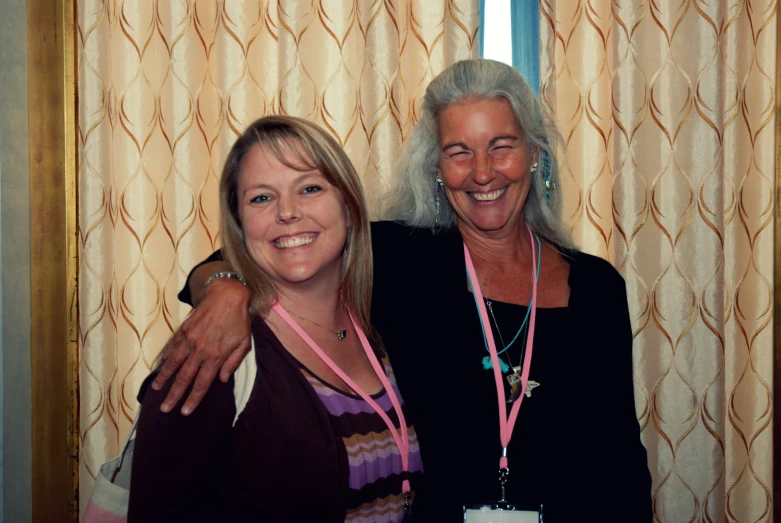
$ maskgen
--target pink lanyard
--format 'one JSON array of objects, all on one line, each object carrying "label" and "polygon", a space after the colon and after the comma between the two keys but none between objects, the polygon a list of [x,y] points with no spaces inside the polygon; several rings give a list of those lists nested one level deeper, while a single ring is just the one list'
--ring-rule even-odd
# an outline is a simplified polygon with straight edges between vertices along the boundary
[{"label": "pink lanyard", "polygon": [[385,373],[385,369],[379,361],[363,331],[357,323],[349,309],[348,313],[353,326],[359,337],[362,346],[373,368],[389,397],[400,422],[401,432],[401,438],[398,431],[384,410],[359,386],[343,371],[334,362],[300,326],[279,303],[275,303],[272,307],[277,313],[310,347],[330,369],[365,401],[379,414],[389,429],[401,455],[402,466],[405,476],[402,485],[402,491],[405,495],[405,504],[411,490],[409,481],[406,477],[409,469],[409,444],[407,424],[398,398]]},{"label": "pink lanyard", "polygon": [[520,395],[513,405],[508,420],[504,395],[504,389],[498,354],[489,319],[478,279],[468,248],[464,242],[465,260],[473,291],[479,308],[481,320],[487,341],[492,362],[497,392],[500,422],[500,438],[503,449],[500,461],[500,469],[508,469],[507,449],[509,445],[516,420],[526,391],[532,356],[536,318],[537,288],[536,248],[533,233],[527,224],[531,241],[533,275],[532,282],[531,312],[521,379],[522,390]]}]

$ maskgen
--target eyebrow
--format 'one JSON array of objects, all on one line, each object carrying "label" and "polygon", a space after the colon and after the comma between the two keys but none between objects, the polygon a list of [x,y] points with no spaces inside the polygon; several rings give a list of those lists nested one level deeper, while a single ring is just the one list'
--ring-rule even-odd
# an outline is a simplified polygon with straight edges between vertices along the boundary
[{"label": "eyebrow", "polygon": [[[495,137],[491,139],[489,143],[489,147],[493,145],[497,142],[501,140],[512,140],[517,141],[518,137],[514,135],[501,135]],[[452,143],[445,144],[441,149],[443,152],[450,148],[458,146],[464,149],[470,149],[462,142],[456,142]]]},{"label": "eyebrow", "polygon": [[[320,171],[316,169],[312,169],[303,173],[295,178],[292,183],[296,184],[300,183],[308,178],[313,177],[321,177],[327,181],[328,181],[325,177]],[[254,190],[267,188],[268,189],[274,189],[273,187],[267,184],[262,183],[246,187],[241,196],[245,196],[249,191]]]}]

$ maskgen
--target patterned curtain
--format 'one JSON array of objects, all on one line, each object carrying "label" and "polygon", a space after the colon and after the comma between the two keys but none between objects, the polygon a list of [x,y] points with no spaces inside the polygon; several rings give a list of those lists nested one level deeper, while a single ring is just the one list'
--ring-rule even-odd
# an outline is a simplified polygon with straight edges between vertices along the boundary
[{"label": "patterned curtain", "polygon": [[[776,26],[775,0],[649,2],[541,0],[542,98],[557,118],[567,148],[561,189],[566,197],[565,211],[577,242],[584,250],[608,258],[620,269],[627,281],[635,335],[636,404],[653,476],[654,511],[657,521],[771,522],[772,512],[773,225]],[[587,401],[600,401],[598,384]]]},{"label": "patterned curtain", "polygon": [[429,80],[452,62],[477,55],[476,33],[478,18],[476,3],[470,0],[365,2],[354,0],[201,0],[155,1],[85,0],[78,2],[79,101],[80,381],[82,450],[80,476],[82,508],[100,464],[115,456],[135,414],[139,386],[166,340],[189,311],[175,297],[191,267],[218,246],[218,182],[224,157],[238,134],[256,118],[276,112],[305,117],[329,129],[350,156],[362,177],[370,200],[376,199],[417,116],[419,101]]}]

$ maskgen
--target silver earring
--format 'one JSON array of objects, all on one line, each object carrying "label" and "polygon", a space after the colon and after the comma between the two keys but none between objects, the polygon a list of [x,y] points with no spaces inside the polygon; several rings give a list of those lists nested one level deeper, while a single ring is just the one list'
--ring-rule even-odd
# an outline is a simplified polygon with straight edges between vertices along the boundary
[{"label": "silver earring", "polygon": [[545,150],[541,151],[542,158],[544,165],[543,176],[543,180],[545,188],[545,203],[549,208],[551,204],[551,195],[552,191],[556,189],[556,185],[552,178],[551,173],[551,167],[550,156]]},{"label": "silver earring", "polygon": [[436,180],[435,201],[435,227],[437,227],[439,222],[440,210],[440,194],[443,190],[443,182],[437,174]]},{"label": "silver earring", "polygon": [[530,171],[532,175],[536,173],[539,165],[538,162],[536,162],[531,165]]}]

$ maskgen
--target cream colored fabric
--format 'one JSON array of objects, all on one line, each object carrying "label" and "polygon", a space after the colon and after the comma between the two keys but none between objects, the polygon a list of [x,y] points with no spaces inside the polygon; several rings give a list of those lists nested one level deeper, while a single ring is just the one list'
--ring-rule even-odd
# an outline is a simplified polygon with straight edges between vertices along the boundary
[{"label": "cream colored fabric", "polygon": [[476,2],[466,0],[359,2],[340,0],[200,0],[161,2],[78,1],[79,97],[79,164],[80,286],[79,291],[81,338],[80,380],[82,449],[80,473],[81,499],[86,501],[99,465],[116,455],[134,416],[137,390],[165,342],[190,309],[177,302],[176,293],[184,282],[188,269],[219,246],[217,190],[222,162],[232,142],[251,121],[266,114],[283,113],[305,117],[332,130],[361,173],[370,201],[376,198],[417,116],[419,101],[429,80],[455,60],[477,56],[476,32],[478,21]]},{"label": "cream colored fabric", "polygon": [[[772,0],[708,2],[599,2],[542,0],[541,30],[543,99],[555,114],[568,149],[561,187],[566,199],[565,212],[578,244],[587,251],[610,259],[626,277],[635,336],[636,403],[653,477],[655,521],[676,522],[692,521],[771,522],[772,501],[772,343],[776,4]],[[599,376],[585,376],[589,401],[599,401]],[[594,502],[610,507],[610,486],[605,485],[605,499]]]}]

